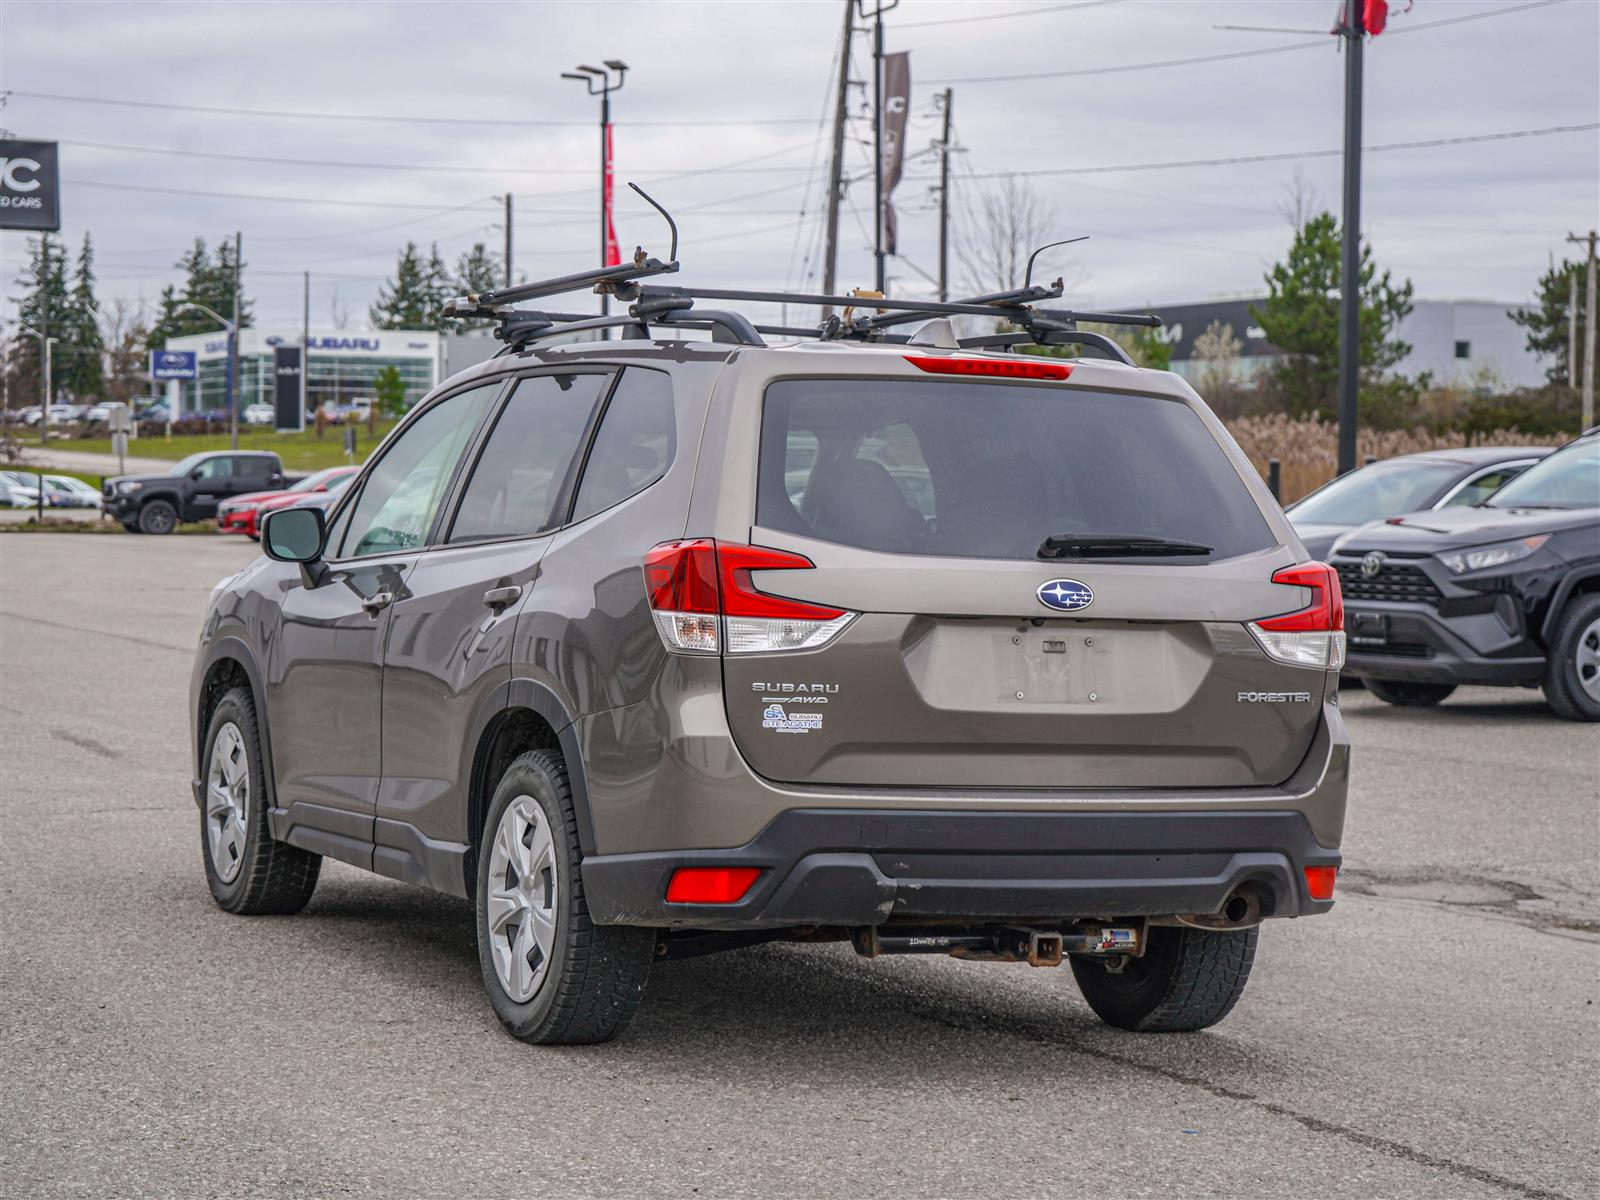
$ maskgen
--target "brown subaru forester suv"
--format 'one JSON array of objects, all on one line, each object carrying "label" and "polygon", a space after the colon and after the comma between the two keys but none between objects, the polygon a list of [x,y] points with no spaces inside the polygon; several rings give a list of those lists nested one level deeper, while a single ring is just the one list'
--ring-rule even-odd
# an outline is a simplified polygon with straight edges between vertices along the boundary
[{"label": "brown subaru forester suv", "polygon": [[[772,940],[851,942],[859,954],[928,953],[1072,969],[1093,1011],[1126,1030],[1199,1030],[1225,1017],[1246,985],[1263,921],[1326,913],[1333,904],[1350,755],[1336,690],[1345,645],[1338,575],[1309,555],[1225,428],[1179,376],[1133,367],[1114,345],[1018,295],[942,305],[881,301],[810,330],[761,328],[734,312],[700,312],[687,290],[641,288],[625,266],[579,279],[633,303],[624,315],[586,319],[510,308],[531,287],[467,300],[501,321],[502,354],[447,381],[412,409],[330,511],[285,508],[266,517],[263,556],[214,590],[194,668],[191,718],[205,870],[216,902],[233,913],[294,913],[310,900],[324,855],[474,902],[483,985],[512,1034],[537,1043],[600,1042],[620,1030],[639,1002],[653,961]],[[991,308],[1079,358],[1012,352],[1018,336],[957,337],[957,322]]]}]

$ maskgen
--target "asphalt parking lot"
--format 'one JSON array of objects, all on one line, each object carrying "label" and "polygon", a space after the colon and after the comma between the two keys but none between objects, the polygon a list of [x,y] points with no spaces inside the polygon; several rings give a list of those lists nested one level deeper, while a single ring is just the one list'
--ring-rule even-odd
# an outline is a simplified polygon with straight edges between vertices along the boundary
[{"label": "asphalt parking lot", "polygon": [[1358,690],[1343,694],[1357,753],[1340,902],[1331,917],[1267,926],[1250,988],[1229,1020],[1206,1034],[1139,1037],[1101,1027],[1078,996],[1069,972],[924,959],[857,960],[847,947],[768,947],[658,966],[641,1013],[620,1040],[599,1048],[539,1050],[504,1036],[481,993],[469,906],[329,862],[313,903],[297,918],[238,919],[215,909],[202,876],[185,712],[190,657],[210,586],[256,552],[240,539],[0,535],[0,1195],[489,1195],[1475,1196],[1592,1197],[1600,1178],[1600,734],[1551,717],[1535,692],[1464,691],[1435,711],[1389,709]]}]

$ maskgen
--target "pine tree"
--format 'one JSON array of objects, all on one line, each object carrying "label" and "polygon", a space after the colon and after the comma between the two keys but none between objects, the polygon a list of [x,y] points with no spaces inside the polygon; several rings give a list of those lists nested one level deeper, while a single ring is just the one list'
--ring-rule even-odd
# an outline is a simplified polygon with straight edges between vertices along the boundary
[{"label": "pine tree", "polygon": [[381,288],[377,302],[370,307],[369,314],[374,326],[379,329],[425,329],[434,327],[428,323],[429,309],[434,306],[434,294],[427,270],[419,255],[417,244],[408,241],[398,257],[394,277]]},{"label": "pine tree", "polygon": [[[27,329],[19,329],[10,346],[9,364],[12,375],[11,385],[18,396],[29,397],[20,404],[35,403],[42,393],[42,349],[38,332],[44,319],[44,297],[48,295],[48,335],[60,339],[52,358],[52,391],[59,395],[62,390],[59,367],[63,359],[60,350],[67,342],[66,328],[71,316],[71,303],[67,283],[66,257],[63,245],[46,234],[30,246],[30,262],[18,276],[17,281],[24,291],[16,299],[18,321]],[[43,260],[48,253],[48,271]]]},{"label": "pine tree", "polygon": [[[499,287],[502,281],[502,269],[500,257],[487,251],[485,244],[480,242],[473,245],[470,251],[462,254],[457,261],[453,284],[455,295],[475,294]],[[493,324],[488,319],[454,321],[456,328],[464,330],[486,328]]]},{"label": "pine tree", "polygon": [[[1512,321],[1526,328],[1526,347],[1540,359],[1549,358],[1553,360],[1546,377],[1553,383],[1561,383],[1574,388],[1581,386],[1582,360],[1582,337],[1586,298],[1585,276],[1586,263],[1582,261],[1564,261],[1559,266],[1553,265],[1538,281],[1535,307],[1511,310],[1508,314]],[[1579,362],[1568,364],[1569,331],[1574,321],[1579,331]],[[1568,312],[1574,277],[1576,281],[1576,311]]]},{"label": "pine tree", "polygon": [[63,327],[66,336],[58,350],[63,350],[59,371],[61,389],[79,401],[103,396],[103,346],[99,324],[99,308],[94,289],[93,250],[90,236],[86,231],[77,259]]},{"label": "pine tree", "polygon": [[[192,248],[179,258],[175,266],[185,277],[181,289],[170,285],[162,290],[156,319],[149,332],[151,348],[162,348],[170,338],[219,330],[217,321],[204,313],[182,307],[189,302],[203,304],[227,319],[232,319],[234,278],[236,273],[232,238],[220,240],[214,259],[203,238],[196,238]],[[253,325],[253,305],[247,296],[240,295],[241,328]]]},{"label": "pine tree", "polygon": [[425,311],[424,322],[420,328],[444,332],[450,323],[442,314],[443,306],[457,294],[454,282],[440,254],[437,243],[433,243],[426,270],[429,301]]},{"label": "pine tree", "polygon": [[[1323,212],[1309,217],[1297,230],[1286,261],[1276,264],[1265,277],[1270,293],[1261,306],[1250,309],[1270,341],[1282,354],[1274,374],[1291,414],[1332,416],[1336,408],[1340,332],[1341,262],[1341,231],[1333,213]],[[1381,391],[1386,372],[1409,354],[1412,346],[1392,336],[1397,325],[1412,309],[1413,286],[1409,281],[1394,287],[1388,270],[1378,274],[1369,245],[1363,241],[1359,269],[1359,357],[1361,390]]]}]

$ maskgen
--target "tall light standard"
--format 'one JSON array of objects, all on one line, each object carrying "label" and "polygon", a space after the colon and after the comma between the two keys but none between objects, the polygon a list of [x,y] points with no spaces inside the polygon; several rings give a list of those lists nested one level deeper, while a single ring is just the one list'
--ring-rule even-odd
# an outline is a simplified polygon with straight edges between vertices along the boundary
[{"label": "tall light standard", "polygon": [[238,411],[235,370],[238,328],[236,322],[225,317],[206,306],[189,300],[178,307],[174,312],[193,311],[200,312],[219,322],[225,329],[228,337],[226,378],[230,425],[230,449],[238,450]]},{"label": "tall light standard", "polygon": [[[42,400],[40,420],[41,436],[41,446],[47,448],[51,406],[53,399],[52,373],[53,357],[53,348],[59,339],[55,337],[47,337],[40,331],[19,320],[17,323],[20,329],[39,338],[41,346],[42,384]],[[41,462],[38,479],[37,511],[39,520],[42,524],[44,487],[43,471],[44,467]]]},{"label": "tall light standard", "polygon": [[[601,268],[618,264],[621,254],[615,254],[614,238],[611,231],[612,168],[610,108],[609,101],[610,94],[621,89],[628,66],[622,61],[613,59],[604,61],[605,69],[581,64],[575,72],[563,73],[561,78],[584,82],[589,95],[600,97],[600,188],[601,194],[599,239]],[[609,312],[609,294],[602,291],[600,312],[603,316]],[[610,331],[603,331],[603,337]]]}]

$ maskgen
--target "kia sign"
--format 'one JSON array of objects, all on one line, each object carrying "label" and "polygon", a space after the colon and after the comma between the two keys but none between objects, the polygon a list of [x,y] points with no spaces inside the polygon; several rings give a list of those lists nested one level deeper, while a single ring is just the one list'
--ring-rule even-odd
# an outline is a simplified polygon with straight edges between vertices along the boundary
[{"label": "kia sign", "polygon": [[57,143],[0,138],[0,229],[57,231],[61,228],[58,153]]},{"label": "kia sign", "polygon": [[177,351],[151,350],[149,375],[152,380],[160,381],[169,380],[192,380],[197,378],[197,354],[192,351]]}]

